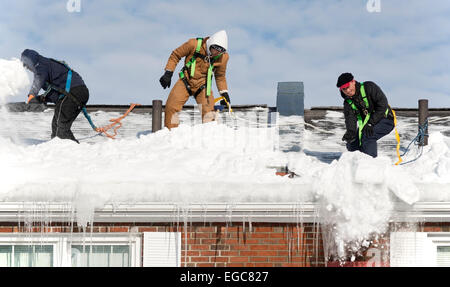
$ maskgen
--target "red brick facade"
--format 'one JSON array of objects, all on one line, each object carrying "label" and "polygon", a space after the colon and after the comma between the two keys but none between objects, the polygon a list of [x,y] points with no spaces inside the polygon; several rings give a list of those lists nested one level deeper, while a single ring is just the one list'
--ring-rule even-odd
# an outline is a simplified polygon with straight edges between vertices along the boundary
[{"label": "red brick facade", "polygon": [[[93,226],[92,233],[161,232],[180,232],[182,240],[181,245],[181,265],[188,267],[303,267],[326,266],[349,266],[354,267],[389,266],[388,260],[378,265],[373,265],[370,260],[370,256],[365,255],[357,258],[355,262],[324,262],[324,252],[322,236],[318,224],[305,223],[300,226],[296,224],[284,223],[254,223],[250,226],[242,223],[189,223],[185,231],[183,224],[155,223],[98,223]],[[26,233],[30,232],[43,233],[57,233],[84,232],[80,227],[72,227],[67,224],[62,225],[54,224],[44,227],[37,225],[32,227],[32,232],[30,227],[13,223],[1,223],[0,228],[0,233]],[[450,232],[450,223],[424,223],[416,226],[416,231],[427,232]],[[378,248],[385,258],[389,258],[389,234],[385,234],[383,238],[367,249]],[[400,223],[391,225],[391,230],[400,231],[406,228]],[[91,233],[91,227],[87,227],[84,233]]]},{"label": "red brick facade", "polygon": [[[251,228],[247,222],[245,226],[241,223],[230,224],[222,223],[189,223],[185,231],[183,224],[170,224],[164,223],[142,224],[115,223],[111,224],[101,223],[93,225],[92,233],[129,232],[180,232],[182,240],[181,245],[181,266],[192,267],[298,267],[324,266],[323,244],[319,226],[315,224],[302,224],[302,226],[295,224],[271,223],[253,223]],[[83,232],[80,227],[63,226],[54,224],[48,227],[34,226],[32,232],[40,233]],[[3,223],[0,228],[0,232],[6,233],[31,232],[30,227],[19,226],[15,223],[7,224]],[[87,234],[91,233],[91,227],[83,231]]]}]

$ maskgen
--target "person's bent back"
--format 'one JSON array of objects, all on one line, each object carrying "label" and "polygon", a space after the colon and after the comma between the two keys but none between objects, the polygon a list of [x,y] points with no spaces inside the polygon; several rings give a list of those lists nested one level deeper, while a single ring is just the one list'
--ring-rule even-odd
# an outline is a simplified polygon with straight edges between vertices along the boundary
[{"label": "person's bent back", "polygon": [[[80,112],[82,107],[85,106],[89,98],[89,92],[83,80],[79,74],[71,69],[66,63],[42,56],[37,52],[31,49],[27,49],[22,52],[21,59],[24,66],[34,74],[33,84],[28,94],[28,99],[27,103],[40,102],[50,102],[55,104],[55,111],[52,123],[52,131],[51,138],[58,137],[62,139],[70,139],[78,142],[71,131],[72,124]],[[42,88],[46,93],[38,95]],[[65,96],[61,91],[65,91],[69,96]]]}]

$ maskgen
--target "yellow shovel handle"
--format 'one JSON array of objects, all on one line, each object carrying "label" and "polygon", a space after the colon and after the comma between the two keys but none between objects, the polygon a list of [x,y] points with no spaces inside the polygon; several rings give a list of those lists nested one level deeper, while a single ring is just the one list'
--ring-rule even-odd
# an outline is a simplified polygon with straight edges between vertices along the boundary
[{"label": "yellow shovel handle", "polygon": [[222,96],[222,97],[217,98],[213,101],[216,103],[221,100],[224,100],[226,102],[228,109],[229,107],[230,112],[234,112],[233,111],[230,105],[226,99]]},{"label": "yellow shovel handle", "polygon": [[403,161],[400,154],[400,137],[397,128],[397,120],[395,112],[393,109],[391,109],[393,113],[394,118],[395,136],[397,142],[397,146],[396,149],[397,155],[399,159],[398,162],[395,163],[395,165],[398,165]]}]

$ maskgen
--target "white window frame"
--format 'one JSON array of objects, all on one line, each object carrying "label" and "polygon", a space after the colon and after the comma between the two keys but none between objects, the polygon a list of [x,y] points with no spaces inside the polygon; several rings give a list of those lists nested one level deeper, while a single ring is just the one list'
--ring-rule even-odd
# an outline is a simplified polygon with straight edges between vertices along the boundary
[{"label": "white window frame", "polygon": [[[410,252],[412,253],[416,250],[420,250],[424,252],[418,257],[412,259],[410,266],[420,266],[437,267],[437,247],[442,246],[446,246],[450,247],[450,232],[392,232],[391,235],[390,253],[391,255],[391,267],[393,262],[393,257],[397,250],[396,244],[393,244],[392,239],[397,234],[401,233],[412,238],[416,236],[420,237],[421,240],[416,240],[414,250],[412,247]],[[412,256],[412,254],[407,254],[407,256]],[[393,265],[395,268],[395,259]]]},{"label": "white window frame", "polygon": [[438,267],[437,264],[437,248],[441,246],[443,246],[450,247],[450,232],[428,232],[427,236],[431,242],[432,246],[433,246],[432,251],[431,255],[430,253],[430,258],[432,259],[434,263],[433,267]]},{"label": "white window frame", "polygon": [[53,267],[59,266],[61,263],[60,258],[58,251],[59,248],[57,247],[61,245],[61,238],[54,237],[54,236],[42,238],[42,239],[35,236],[28,236],[24,234],[22,236],[18,236],[18,234],[14,234],[2,233],[0,236],[0,245],[13,246],[13,245],[17,246],[44,245],[49,245],[53,246]]},{"label": "white window frame", "polygon": [[32,234],[2,233],[0,236],[0,245],[53,245],[53,267],[71,267],[72,263],[71,256],[71,245],[84,245],[87,247],[91,245],[130,245],[130,267],[141,267],[141,234],[117,233],[81,233],[61,234],[43,233]]}]

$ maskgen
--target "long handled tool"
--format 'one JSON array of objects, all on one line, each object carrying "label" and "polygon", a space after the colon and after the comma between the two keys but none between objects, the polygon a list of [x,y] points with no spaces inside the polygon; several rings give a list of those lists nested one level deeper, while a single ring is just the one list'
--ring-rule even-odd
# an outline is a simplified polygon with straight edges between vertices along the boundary
[{"label": "long handled tool", "polygon": [[228,102],[225,98],[226,97],[221,96],[223,97],[221,97],[214,99],[215,104],[216,103],[221,100],[224,100],[227,105],[227,106],[229,110],[229,112],[233,112],[233,111],[230,104]]},{"label": "long handled tool", "polygon": [[[82,111],[84,115],[93,129],[95,131],[99,133],[103,133],[109,138],[114,139],[117,134],[117,130],[122,126],[121,120],[125,118],[136,106],[140,106],[140,104],[134,103],[132,103],[127,111],[120,117],[115,119],[111,119],[110,122],[113,122],[112,123],[103,127],[98,128],[93,124],[92,120],[87,112],[86,108],[84,106],[82,110]],[[114,134],[112,135],[107,132],[107,131],[111,129],[114,128]]]}]

